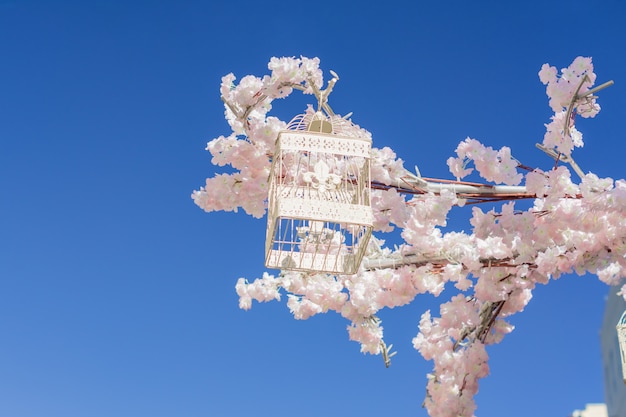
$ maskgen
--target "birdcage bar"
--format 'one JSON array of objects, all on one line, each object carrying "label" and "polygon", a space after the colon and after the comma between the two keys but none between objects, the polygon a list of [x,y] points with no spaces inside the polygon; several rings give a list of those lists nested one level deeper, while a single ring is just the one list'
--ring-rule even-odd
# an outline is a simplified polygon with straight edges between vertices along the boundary
[{"label": "birdcage bar", "polygon": [[[349,233],[342,229],[339,223],[302,219],[281,218],[277,220],[275,230],[276,234],[273,239],[268,254],[268,264],[277,266],[283,269],[305,271],[312,271],[346,273],[352,273],[358,268],[357,255],[354,250],[358,241],[363,239],[366,233],[365,227],[359,226],[359,230],[354,233]],[[304,228],[311,239],[303,241],[301,237],[305,234]]]}]

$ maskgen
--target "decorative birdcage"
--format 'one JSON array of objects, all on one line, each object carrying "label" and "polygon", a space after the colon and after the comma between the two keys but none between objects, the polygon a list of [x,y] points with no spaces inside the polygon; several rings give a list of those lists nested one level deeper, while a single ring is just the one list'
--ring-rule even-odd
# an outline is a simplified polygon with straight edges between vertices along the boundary
[{"label": "decorative birdcage", "polygon": [[337,116],[327,116],[319,111],[297,116],[278,136],[269,181],[269,191],[268,222],[266,240],[266,267],[275,269],[342,274],[354,274],[359,267],[371,234],[373,219],[370,195],[371,191],[370,176],[371,139],[348,120]]},{"label": "decorative birdcage", "polygon": [[616,327],[617,331],[618,339],[621,355],[621,360],[623,380],[626,385],[626,311],[624,311]]}]

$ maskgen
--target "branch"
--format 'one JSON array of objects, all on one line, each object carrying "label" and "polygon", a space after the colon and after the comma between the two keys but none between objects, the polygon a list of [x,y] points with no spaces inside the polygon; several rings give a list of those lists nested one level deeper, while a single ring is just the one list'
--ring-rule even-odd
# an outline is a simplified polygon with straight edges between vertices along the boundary
[{"label": "branch", "polygon": [[[256,101],[252,104],[244,108],[244,110],[239,110],[223,96],[221,96],[221,99],[225,104],[233,113],[239,120],[247,124],[247,120],[251,112],[256,108],[264,101],[269,98],[265,93],[260,92],[263,90],[259,90],[253,97],[257,97]],[[285,82],[280,84],[276,89],[279,90],[283,88],[288,87],[302,91],[306,91],[306,87],[297,83]]]},{"label": "branch", "polygon": [[[456,340],[453,346],[453,350],[455,351],[462,346],[473,343],[477,339],[485,344],[487,337],[504,306],[507,300],[499,300],[501,301],[487,302],[483,305],[479,314],[481,318],[481,322],[478,326],[464,328],[458,340]],[[468,342],[463,341],[469,338]],[[475,302],[476,298],[471,300]]]},{"label": "branch", "polygon": [[415,176],[407,171],[407,175],[395,181],[395,183],[389,185],[374,181],[371,184],[372,188],[384,190],[392,188],[396,189],[398,192],[408,194],[423,194],[432,193],[437,195],[446,190],[454,193],[460,198],[468,200],[470,204],[476,203],[502,201],[536,198],[536,195],[528,192],[525,186],[517,186],[495,185],[475,183],[440,179],[434,179]]},{"label": "branch", "polygon": [[[434,256],[425,255],[409,254],[398,258],[386,258],[364,259],[363,266],[365,271],[380,269],[396,269],[404,266],[411,265],[418,267],[430,264],[442,269],[445,265],[451,264],[457,265],[461,263],[448,254],[432,255]],[[515,256],[503,259],[484,258],[477,261],[486,267],[515,267],[529,264],[514,264]],[[532,267],[534,265],[528,265]]]}]

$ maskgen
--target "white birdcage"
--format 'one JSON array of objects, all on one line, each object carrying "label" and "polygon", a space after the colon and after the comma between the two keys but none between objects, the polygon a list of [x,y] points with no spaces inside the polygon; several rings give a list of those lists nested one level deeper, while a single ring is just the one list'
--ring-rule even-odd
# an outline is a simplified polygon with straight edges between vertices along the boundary
[{"label": "white birdcage", "polygon": [[622,372],[624,382],[626,385],[626,311],[624,311],[616,327],[617,331],[619,345],[621,354],[621,358]]},{"label": "white birdcage", "polygon": [[268,222],[266,240],[266,267],[275,269],[344,274],[356,273],[362,259],[371,234],[373,219],[370,195],[371,190],[370,175],[371,139],[349,121],[337,116],[325,116],[322,112],[310,113],[296,117],[278,136],[269,181],[269,193]]}]

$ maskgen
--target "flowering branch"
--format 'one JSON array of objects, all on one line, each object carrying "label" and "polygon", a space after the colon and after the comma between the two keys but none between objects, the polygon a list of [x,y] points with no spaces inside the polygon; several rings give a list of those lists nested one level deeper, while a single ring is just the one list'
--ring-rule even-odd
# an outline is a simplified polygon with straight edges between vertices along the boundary
[{"label": "flowering branch", "polygon": [[[441,295],[446,288],[456,294],[440,305],[438,318],[425,311],[412,344],[426,360],[433,360],[433,371],[428,378],[425,406],[432,417],[473,417],[478,381],[489,373],[486,346],[500,342],[514,328],[505,320],[526,307],[537,284],[546,284],[566,273],[591,273],[607,284],[618,285],[626,274],[626,182],[582,172],[571,156],[574,147],[583,147],[582,133],[575,128],[575,116],[594,117],[600,110],[595,94],[614,82],[610,81],[594,88],[596,78],[590,58],[579,57],[561,71],[546,64],[538,71],[554,113],[539,148],[555,159],[554,166],[545,171],[523,166],[506,146],[496,150],[468,137],[458,145],[455,156],[446,161],[455,180],[437,180],[410,173],[391,148],[371,149],[372,206],[375,232],[379,235],[398,228],[404,243],[391,249],[376,235],[370,239],[361,268],[353,276],[281,271],[277,277],[266,272],[252,283],[241,277],[236,285],[240,308],[250,309],[253,301],[266,302],[286,296],[288,308],[297,320],[333,310],[348,320],[348,338],[360,343],[362,353],[381,354],[387,367],[394,353],[384,341],[382,323],[376,314],[383,309],[410,304],[419,294]],[[275,140],[288,124],[268,115],[273,99],[284,98],[296,89],[316,96],[319,110],[335,115],[326,101],[338,78],[335,72],[325,91],[318,59],[300,58],[272,58],[268,66],[272,74],[261,78],[246,75],[236,86],[234,74],[222,78],[221,93],[232,134],[211,140],[207,146],[215,166],[231,166],[233,173],[217,174],[191,195],[195,203],[206,211],[241,209],[259,219],[266,213],[267,183]],[[472,205],[471,232],[444,230],[451,208]],[[532,207],[522,210],[514,208],[518,199],[532,200]],[[503,202],[485,213],[476,204]],[[581,179],[573,183],[570,170],[558,162],[568,163]],[[486,183],[463,180],[475,171]],[[371,137],[370,133],[355,125],[359,137]],[[316,111],[311,106],[304,117],[313,120]]]}]

